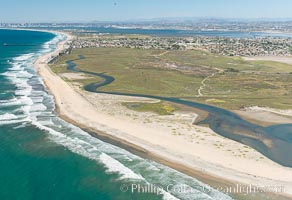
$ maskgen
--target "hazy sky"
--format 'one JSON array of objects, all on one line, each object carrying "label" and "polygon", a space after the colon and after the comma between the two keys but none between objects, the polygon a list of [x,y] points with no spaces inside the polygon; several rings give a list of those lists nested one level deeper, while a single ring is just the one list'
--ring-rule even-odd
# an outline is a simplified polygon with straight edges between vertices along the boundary
[{"label": "hazy sky", "polygon": [[292,18],[292,0],[3,0],[0,4],[0,22],[75,22],[86,22],[103,20],[110,21],[120,20],[143,19],[170,17],[211,17],[234,18]]}]

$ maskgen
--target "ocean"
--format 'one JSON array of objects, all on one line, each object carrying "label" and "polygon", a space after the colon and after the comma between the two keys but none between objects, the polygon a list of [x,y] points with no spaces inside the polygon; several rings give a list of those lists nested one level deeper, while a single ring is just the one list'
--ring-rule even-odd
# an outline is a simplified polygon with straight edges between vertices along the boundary
[{"label": "ocean", "polygon": [[[79,128],[60,119],[55,111],[54,99],[45,89],[42,80],[37,74],[34,68],[33,63],[39,55],[53,51],[59,41],[64,40],[64,36],[44,32],[13,30],[0,30],[0,170],[0,199],[19,199],[23,200],[38,199],[73,199],[123,199],[151,200],[160,199],[205,199],[227,200],[232,198],[189,176],[150,160],[139,157],[121,148],[102,141],[92,136]],[[177,188],[188,188],[183,192]],[[141,190],[137,191],[138,186]],[[5,42],[8,46],[4,46]]]}]

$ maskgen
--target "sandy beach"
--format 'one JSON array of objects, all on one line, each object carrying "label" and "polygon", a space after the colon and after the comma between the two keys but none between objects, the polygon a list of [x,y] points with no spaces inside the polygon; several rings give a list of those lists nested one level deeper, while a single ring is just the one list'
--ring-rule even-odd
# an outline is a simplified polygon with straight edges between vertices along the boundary
[{"label": "sandy beach", "polygon": [[292,110],[284,110],[268,108],[263,107],[253,106],[254,107],[249,107],[239,110],[232,111],[239,115],[243,118],[247,120],[263,126],[268,126],[280,124],[291,124],[292,122]]},{"label": "sandy beach", "polygon": [[[224,180],[228,182],[236,183],[278,187],[283,186],[285,191],[282,195],[292,196],[292,169],[280,165],[270,160],[261,154],[247,146],[221,136],[213,132],[210,128],[192,125],[192,121],[198,116],[196,112],[184,110],[176,111],[174,115],[162,116],[153,113],[137,112],[128,109],[121,104],[123,102],[157,102],[157,100],[145,98],[116,96],[114,95],[90,93],[79,89],[79,85],[71,85],[63,80],[64,77],[74,79],[79,79],[83,77],[67,74],[62,78],[52,72],[46,62],[53,56],[56,55],[65,48],[66,41],[59,43],[56,51],[42,56],[35,61],[35,66],[39,74],[42,78],[47,88],[54,97],[60,116],[66,120],[81,127],[116,141],[117,142],[148,154],[157,159],[153,159],[189,174],[199,174]],[[68,35],[67,41],[72,39],[72,36]]]},{"label": "sandy beach", "polygon": [[284,63],[288,64],[292,64],[292,57],[290,56],[253,56],[249,57],[243,57],[244,60],[259,61],[272,61]]}]

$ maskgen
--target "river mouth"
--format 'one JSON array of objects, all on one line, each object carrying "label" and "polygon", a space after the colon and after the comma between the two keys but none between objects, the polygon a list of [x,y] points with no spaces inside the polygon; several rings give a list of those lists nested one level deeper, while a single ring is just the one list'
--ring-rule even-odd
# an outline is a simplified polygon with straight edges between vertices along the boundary
[{"label": "river mouth", "polygon": [[[0,155],[1,181],[0,199],[19,199],[19,193],[22,199],[33,199],[36,195],[42,199],[130,199],[163,199],[171,194],[163,190],[161,195],[149,193],[145,194],[121,192],[120,188],[122,184],[144,184],[149,183],[153,184],[160,183],[166,185],[175,182],[188,184],[194,188],[205,187],[205,184],[185,175],[154,162],[139,157],[125,150],[93,137],[79,128],[59,118],[55,110],[55,104],[53,96],[46,91],[42,79],[37,73],[34,67],[35,60],[40,56],[55,50],[57,44],[65,39],[63,35],[48,35],[43,38],[44,45],[28,50],[27,47],[13,49],[13,55],[7,57],[9,50],[2,51],[0,58],[8,61],[0,66],[0,78],[1,82],[0,91]],[[214,189],[211,193],[199,192],[198,196],[204,195],[211,198],[230,199],[230,197]],[[18,34],[32,36],[34,32],[12,31],[8,35]],[[40,38],[42,34],[37,33],[36,37],[31,37],[32,42]],[[17,38],[25,41],[30,38],[23,37],[11,37],[12,39]],[[170,192],[176,196],[187,198],[182,194]],[[4,32],[0,31],[0,35]]]},{"label": "river mouth", "polygon": [[243,119],[233,112],[217,107],[195,102],[185,100],[180,98],[164,97],[151,95],[137,94],[114,92],[107,92],[98,90],[99,88],[110,84],[115,81],[115,78],[104,73],[96,73],[78,69],[74,61],[84,59],[86,58],[81,54],[78,59],[66,61],[67,66],[67,70],[74,72],[80,72],[102,78],[102,82],[88,84],[84,86],[85,90],[90,92],[108,94],[128,96],[139,97],[143,97],[156,99],[170,102],[194,108],[207,112],[208,114],[207,118],[195,123],[198,125],[207,124],[213,131],[222,136],[249,146],[256,150],[275,162],[286,167],[292,167],[292,157],[286,152],[292,152],[292,124],[287,124],[264,127]]}]

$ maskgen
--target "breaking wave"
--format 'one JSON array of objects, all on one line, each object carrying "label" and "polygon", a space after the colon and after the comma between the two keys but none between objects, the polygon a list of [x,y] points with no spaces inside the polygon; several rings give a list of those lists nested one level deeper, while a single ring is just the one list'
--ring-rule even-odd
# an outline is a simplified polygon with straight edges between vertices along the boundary
[{"label": "breaking wave", "polygon": [[[193,188],[200,186],[208,187],[207,185],[195,179],[152,161],[146,160],[132,154],[127,151],[120,148],[104,142],[91,136],[79,128],[68,123],[57,117],[55,113],[55,105],[52,96],[47,93],[44,89],[42,80],[37,75],[33,66],[34,60],[41,55],[52,51],[56,48],[56,44],[65,39],[64,35],[59,34],[52,40],[46,43],[42,46],[42,50],[38,52],[21,55],[8,61],[10,68],[5,72],[0,74],[16,88],[13,93],[13,98],[3,99],[0,100],[0,108],[11,108],[10,113],[0,113],[0,126],[10,124],[15,124],[15,128],[23,127],[29,124],[39,128],[47,134],[48,139],[56,143],[65,147],[75,153],[96,161],[101,164],[106,168],[106,172],[110,174],[118,174],[119,178],[117,181],[133,180],[134,181],[141,181],[145,183],[160,184],[183,183]],[[196,195],[180,194],[174,191],[171,192],[161,191],[164,199],[220,199],[232,199],[226,195],[215,190],[211,190],[208,194],[198,188]]]}]

